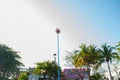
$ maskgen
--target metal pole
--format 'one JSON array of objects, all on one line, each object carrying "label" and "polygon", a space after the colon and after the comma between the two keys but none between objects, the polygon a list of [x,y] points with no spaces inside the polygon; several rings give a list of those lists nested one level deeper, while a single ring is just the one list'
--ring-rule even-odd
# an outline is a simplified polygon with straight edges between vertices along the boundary
[{"label": "metal pole", "polygon": [[54,54],[54,68],[55,66],[54,73],[54,80],[56,80],[56,54]]},{"label": "metal pole", "polygon": [[60,61],[59,52],[60,54],[59,49],[59,37],[60,29],[57,28],[56,30],[57,36],[57,42],[58,54],[58,80],[60,80]]}]

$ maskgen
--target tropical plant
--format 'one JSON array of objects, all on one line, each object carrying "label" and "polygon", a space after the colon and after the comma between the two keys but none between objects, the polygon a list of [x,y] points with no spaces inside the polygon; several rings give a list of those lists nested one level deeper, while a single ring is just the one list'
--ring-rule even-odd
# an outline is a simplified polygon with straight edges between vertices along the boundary
[{"label": "tropical plant", "polygon": [[99,55],[99,53],[97,47],[94,45],[85,46],[87,45],[85,44],[81,44],[80,48],[78,61],[80,62],[78,62],[81,67],[84,66],[86,66],[88,71],[88,75],[90,78],[90,67],[91,67],[95,70],[97,70],[99,61],[100,60]]},{"label": "tropical plant", "polygon": [[[7,46],[3,44],[0,44],[0,78],[4,78],[6,79],[5,80],[9,78],[10,77],[14,78],[19,72],[19,67],[23,66],[22,62],[20,62],[21,57],[17,54],[18,52]],[[5,79],[3,79],[1,79],[3,80]]]},{"label": "tropical plant", "polygon": [[115,48],[119,51],[117,52],[120,52],[120,43],[119,41],[116,47],[118,48]]},{"label": "tropical plant", "polygon": [[102,63],[103,62],[107,62],[108,68],[108,69],[110,76],[111,80],[112,80],[112,77],[110,69],[110,64],[109,64],[111,61],[111,64],[113,59],[119,60],[119,55],[118,54],[113,52],[113,50],[116,48],[114,47],[109,46],[111,45],[107,45],[106,43],[102,45],[100,50],[99,50],[101,54]]},{"label": "tropical plant", "polygon": [[28,72],[21,72],[19,77],[18,80],[28,80]]},{"label": "tropical plant", "polygon": [[78,54],[76,50],[72,52],[65,51],[67,52],[67,54],[65,58],[67,64],[64,65],[74,68],[79,68],[80,66],[78,63]]},{"label": "tropical plant", "polygon": [[99,74],[101,73],[95,73],[94,75],[90,76],[90,80],[101,80],[102,79],[102,75]]},{"label": "tropical plant", "polygon": [[101,65],[102,64],[101,61],[102,60],[100,56],[99,48],[96,47],[98,46],[93,45],[89,45],[88,48],[89,57],[89,61],[90,67],[94,68],[93,69],[93,72],[96,73],[96,71]]},{"label": "tropical plant", "polygon": [[[86,66],[88,71],[89,76],[90,78],[90,68],[93,68],[94,71],[92,72],[94,72],[100,67],[102,63],[107,62],[108,68],[110,74],[111,80],[112,78],[110,70],[110,66],[109,62],[112,62],[113,59],[117,61],[119,61],[120,59],[120,57],[118,53],[113,52],[113,51],[115,48],[116,47],[112,47],[106,44],[106,43],[102,45],[100,50],[99,48],[96,47],[98,46],[92,45],[86,46],[86,44],[81,44],[79,48],[81,49],[79,50],[75,50],[74,53],[72,53],[67,56],[66,57],[66,61],[70,63],[76,68],[80,68]],[[118,45],[117,44],[117,48],[120,52],[120,41]]]},{"label": "tropical plant", "polygon": [[[39,74],[44,76],[44,80],[45,80],[45,77],[48,76],[49,76],[49,78],[56,76],[57,76],[57,71],[59,67],[57,66],[55,62],[49,61],[42,61],[44,62],[39,62],[36,64],[37,66],[34,71],[35,74]],[[60,71],[61,73],[61,68]]]},{"label": "tropical plant", "polygon": [[81,44],[79,48],[80,48],[80,50],[76,50],[72,53],[68,53],[70,54],[66,56],[66,61],[68,62],[76,68],[86,67],[85,66],[87,67],[89,78],[90,76],[90,67],[93,67],[95,71],[96,69],[97,71],[98,66],[99,68],[100,63],[99,59],[100,61],[99,52],[96,46],[94,45],[85,46],[87,45],[85,44]]}]

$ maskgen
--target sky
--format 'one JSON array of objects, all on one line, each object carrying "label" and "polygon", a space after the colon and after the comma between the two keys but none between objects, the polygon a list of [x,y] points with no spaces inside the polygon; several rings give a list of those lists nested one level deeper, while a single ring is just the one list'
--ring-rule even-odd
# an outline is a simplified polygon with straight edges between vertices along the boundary
[{"label": "sky", "polygon": [[18,54],[22,57],[22,61],[25,65],[26,67],[30,67],[35,66],[35,63],[41,61],[50,60],[54,60],[53,54],[56,53],[57,55],[57,45],[55,29],[58,28],[61,30],[60,35],[60,64],[62,68],[67,68],[67,66],[64,66],[65,62],[64,58],[67,54],[66,51],[70,52],[76,49],[79,49],[79,47],[81,43],[92,44],[99,46],[102,44],[107,43],[112,46],[115,46],[120,40],[120,36],[119,38],[120,32],[120,4],[119,6],[120,2],[119,0],[1,0],[0,3],[0,42],[1,44],[5,44],[11,47],[15,50],[20,52]]}]

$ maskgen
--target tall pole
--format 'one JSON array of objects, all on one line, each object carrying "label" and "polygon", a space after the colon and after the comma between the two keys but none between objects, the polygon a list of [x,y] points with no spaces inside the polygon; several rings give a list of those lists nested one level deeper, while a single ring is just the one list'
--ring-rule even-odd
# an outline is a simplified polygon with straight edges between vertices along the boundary
[{"label": "tall pole", "polygon": [[60,56],[59,47],[59,37],[60,29],[56,28],[57,38],[57,46],[58,50],[57,48],[58,52],[58,80],[60,80],[60,59],[59,54]]},{"label": "tall pole", "polygon": [[53,56],[54,54],[54,65],[55,63],[54,68],[55,66],[54,71],[54,80],[56,80],[56,54],[54,52]]}]

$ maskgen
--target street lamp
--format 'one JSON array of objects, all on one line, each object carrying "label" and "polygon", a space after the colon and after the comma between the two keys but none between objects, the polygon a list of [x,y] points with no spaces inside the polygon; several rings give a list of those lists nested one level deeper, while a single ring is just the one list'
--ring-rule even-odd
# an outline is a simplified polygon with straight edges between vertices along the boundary
[{"label": "street lamp", "polygon": [[54,68],[55,66],[54,71],[54,80],[56,80],[56,54],[55,53],[53,54],[54,58]]},{"label": "street lamp", "polygon": [[60,62],[59,51],[59,37],[60,29],[56,28],[57,38],[57,42],[58,54],[58,80],[60,80],[60,68],[59,70],[60,66]]}]

